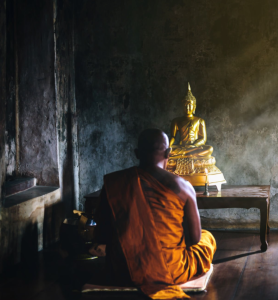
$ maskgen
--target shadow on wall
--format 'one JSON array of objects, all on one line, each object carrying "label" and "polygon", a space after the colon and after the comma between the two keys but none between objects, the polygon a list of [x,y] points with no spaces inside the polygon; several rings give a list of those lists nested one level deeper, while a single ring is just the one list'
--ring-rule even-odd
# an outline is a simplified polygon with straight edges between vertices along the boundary
[{"label": "shadow on wall", "polygon": [[35,275],[38,269],[37,267],[38,265],[38,234],[39,234],[37,221],[36,223],[29,223],[26,227],[22,236],[21,245],[21,262],[22,268],[26,274],[24,275],[28,276]]},{"label": "shadow on wall", "polygon": [[25,275],[28,276],[34,275],[38,262],[38,255],[39,237],[38,222],[30,222],[26,225],[22,232],[20,241],[17,239],[15,234],[7,253],[3,256],[2,274],[5,274],[5,276],[12,276],[16,269],[15,270],[13,266],[20,260],[22,270],[24,270]]},{"label": "shadow on wall", "polygon": [[16,269],[12,267],[20,263],[20,267],[26,276],[35,276],[38,265],[39,251],[46,248],[59,241],[59,234],[61,226],[65,213],[64,203],[60,199],[60,189],[56,189],[51,193],[24,202],[4,209],[2,224],[3,241],[0,246],[0,273],[8,276],[13,274]]},{"label": "shadow on wall", "polygon": [[59,234],[62,222],[65,215],[65,207],[64,202],[59,202],[54,204],[45,206],[44,214],[43,231],[43,249],[47,248],[48,247],[59,240]]},{"label": "shadow on wall", "polygon": [[71,109],[70,100],[68,100],[68,112],[65,117],[66,117],[65,127],[66,133],[66,145],[64,161],[63,163],[62,178],[61,182],[62,186],[61,188],[62,192],[62,198],[66,204],[66,215],[69,216],[71,215],[72,211],[75,207],[74,196],[74,180],[73,176],[74,172],[73,168],[73,151],[72,128],[73,124],[72,120],[73,116]]}]

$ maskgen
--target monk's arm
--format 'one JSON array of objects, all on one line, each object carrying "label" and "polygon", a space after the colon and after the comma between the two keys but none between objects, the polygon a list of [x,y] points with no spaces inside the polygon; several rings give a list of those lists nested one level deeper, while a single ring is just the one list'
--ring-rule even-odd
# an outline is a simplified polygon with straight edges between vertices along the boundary
[{"label": "monk's arm", "polygon": [[183,223],[185,239],[187,247],[189,247],[196,244],[200,241],[201,235],[201,226],[199,213],[197,205],[196,196],[195,190],[194,189],[190,183],[186,182],[186,189],[187,199],[184,208],[184,225]]}]

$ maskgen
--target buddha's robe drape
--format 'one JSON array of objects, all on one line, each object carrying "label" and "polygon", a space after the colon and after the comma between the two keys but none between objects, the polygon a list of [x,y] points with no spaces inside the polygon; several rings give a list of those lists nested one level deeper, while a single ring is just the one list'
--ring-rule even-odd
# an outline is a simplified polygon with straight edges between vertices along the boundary
[{"label": "buddha's robe drape", "polygon": [[104,229],[101,234],[108,236],[112,242],[108,242],[107,255],[113,266],[114,272],[118,272],[117,277],[126,277],[123,273],[127,271],[133,284],[140,288],[143,293],[153,299],[171,299],[188,297],[178,285],[187,281],[195,275],[201,274],[209,270],[216,247],[215,239],[208,231],[202,230],[202,236],[200,242],[196,245],[186,248],[183,229],[184,203],[176,194],[167,188],[146,172],[138,168],[134,167],[125,170],[109,174],[104,177],[104,186],[108,203],[111,210],[111,222],[112,231],[103,222],[106,214],[103,209],[99,216],[100,228]]},{"label": "buddha's robe drape", "polygon": [[[195,116],[188,120],[183,120],[183,118],[178,118],[173,121],[177,124],[177,129],[180,133],[180,141],[179,145],[173,145],[173,148],[170,154],[171,158],[182,155],[186,155],[187,152],[192,152],[197,150],[197,148],[202,149],[208,149],[212,146],[205,145],[207,138],[206,128],[205,121],[202,119]],[[195,148],[190,148],[191,144],[195,146]]]}]

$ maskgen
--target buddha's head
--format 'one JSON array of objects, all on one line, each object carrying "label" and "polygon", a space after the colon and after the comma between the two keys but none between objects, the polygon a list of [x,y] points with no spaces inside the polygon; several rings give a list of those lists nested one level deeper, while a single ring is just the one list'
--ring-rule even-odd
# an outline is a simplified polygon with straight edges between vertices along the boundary
[{"label": "buddha's head", "polygon": [[194,102],[195,101],[189,100],[187,100],[184,104],[184,113],[187,115],[191,115],[195,113],[196,105]]},{"label": "buddha's head", "polygon": [[190,115],[195,114],[196,104],[196,99],[193,95],[191,91],[191,88],[189,82],[188,85],[188,92],[186,96],[183,101],[184,105],[184,111],[186,115]]}]

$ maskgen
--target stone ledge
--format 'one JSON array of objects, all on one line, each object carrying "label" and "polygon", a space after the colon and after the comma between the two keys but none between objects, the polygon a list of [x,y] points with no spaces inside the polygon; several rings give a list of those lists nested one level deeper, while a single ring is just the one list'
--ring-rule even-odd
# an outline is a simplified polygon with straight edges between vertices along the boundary
[{"label": "stone ledge", "polygon": [[8,181],[5,182],[3,188],[4,186],[4,192],[6,196],[6,197],[22,192],[36,186],[36,180],[35,178],[27,177],[21,177],[23,178],[18,178]]},{"label": "stone ledge", "polygon": [[41,197],[43,196],[59,189],[59,187],[39,186],[35,186],[25,191],[6,197],[4,201],[4,207],[7,208],[8,208],[33,199],[36,198]]}]

